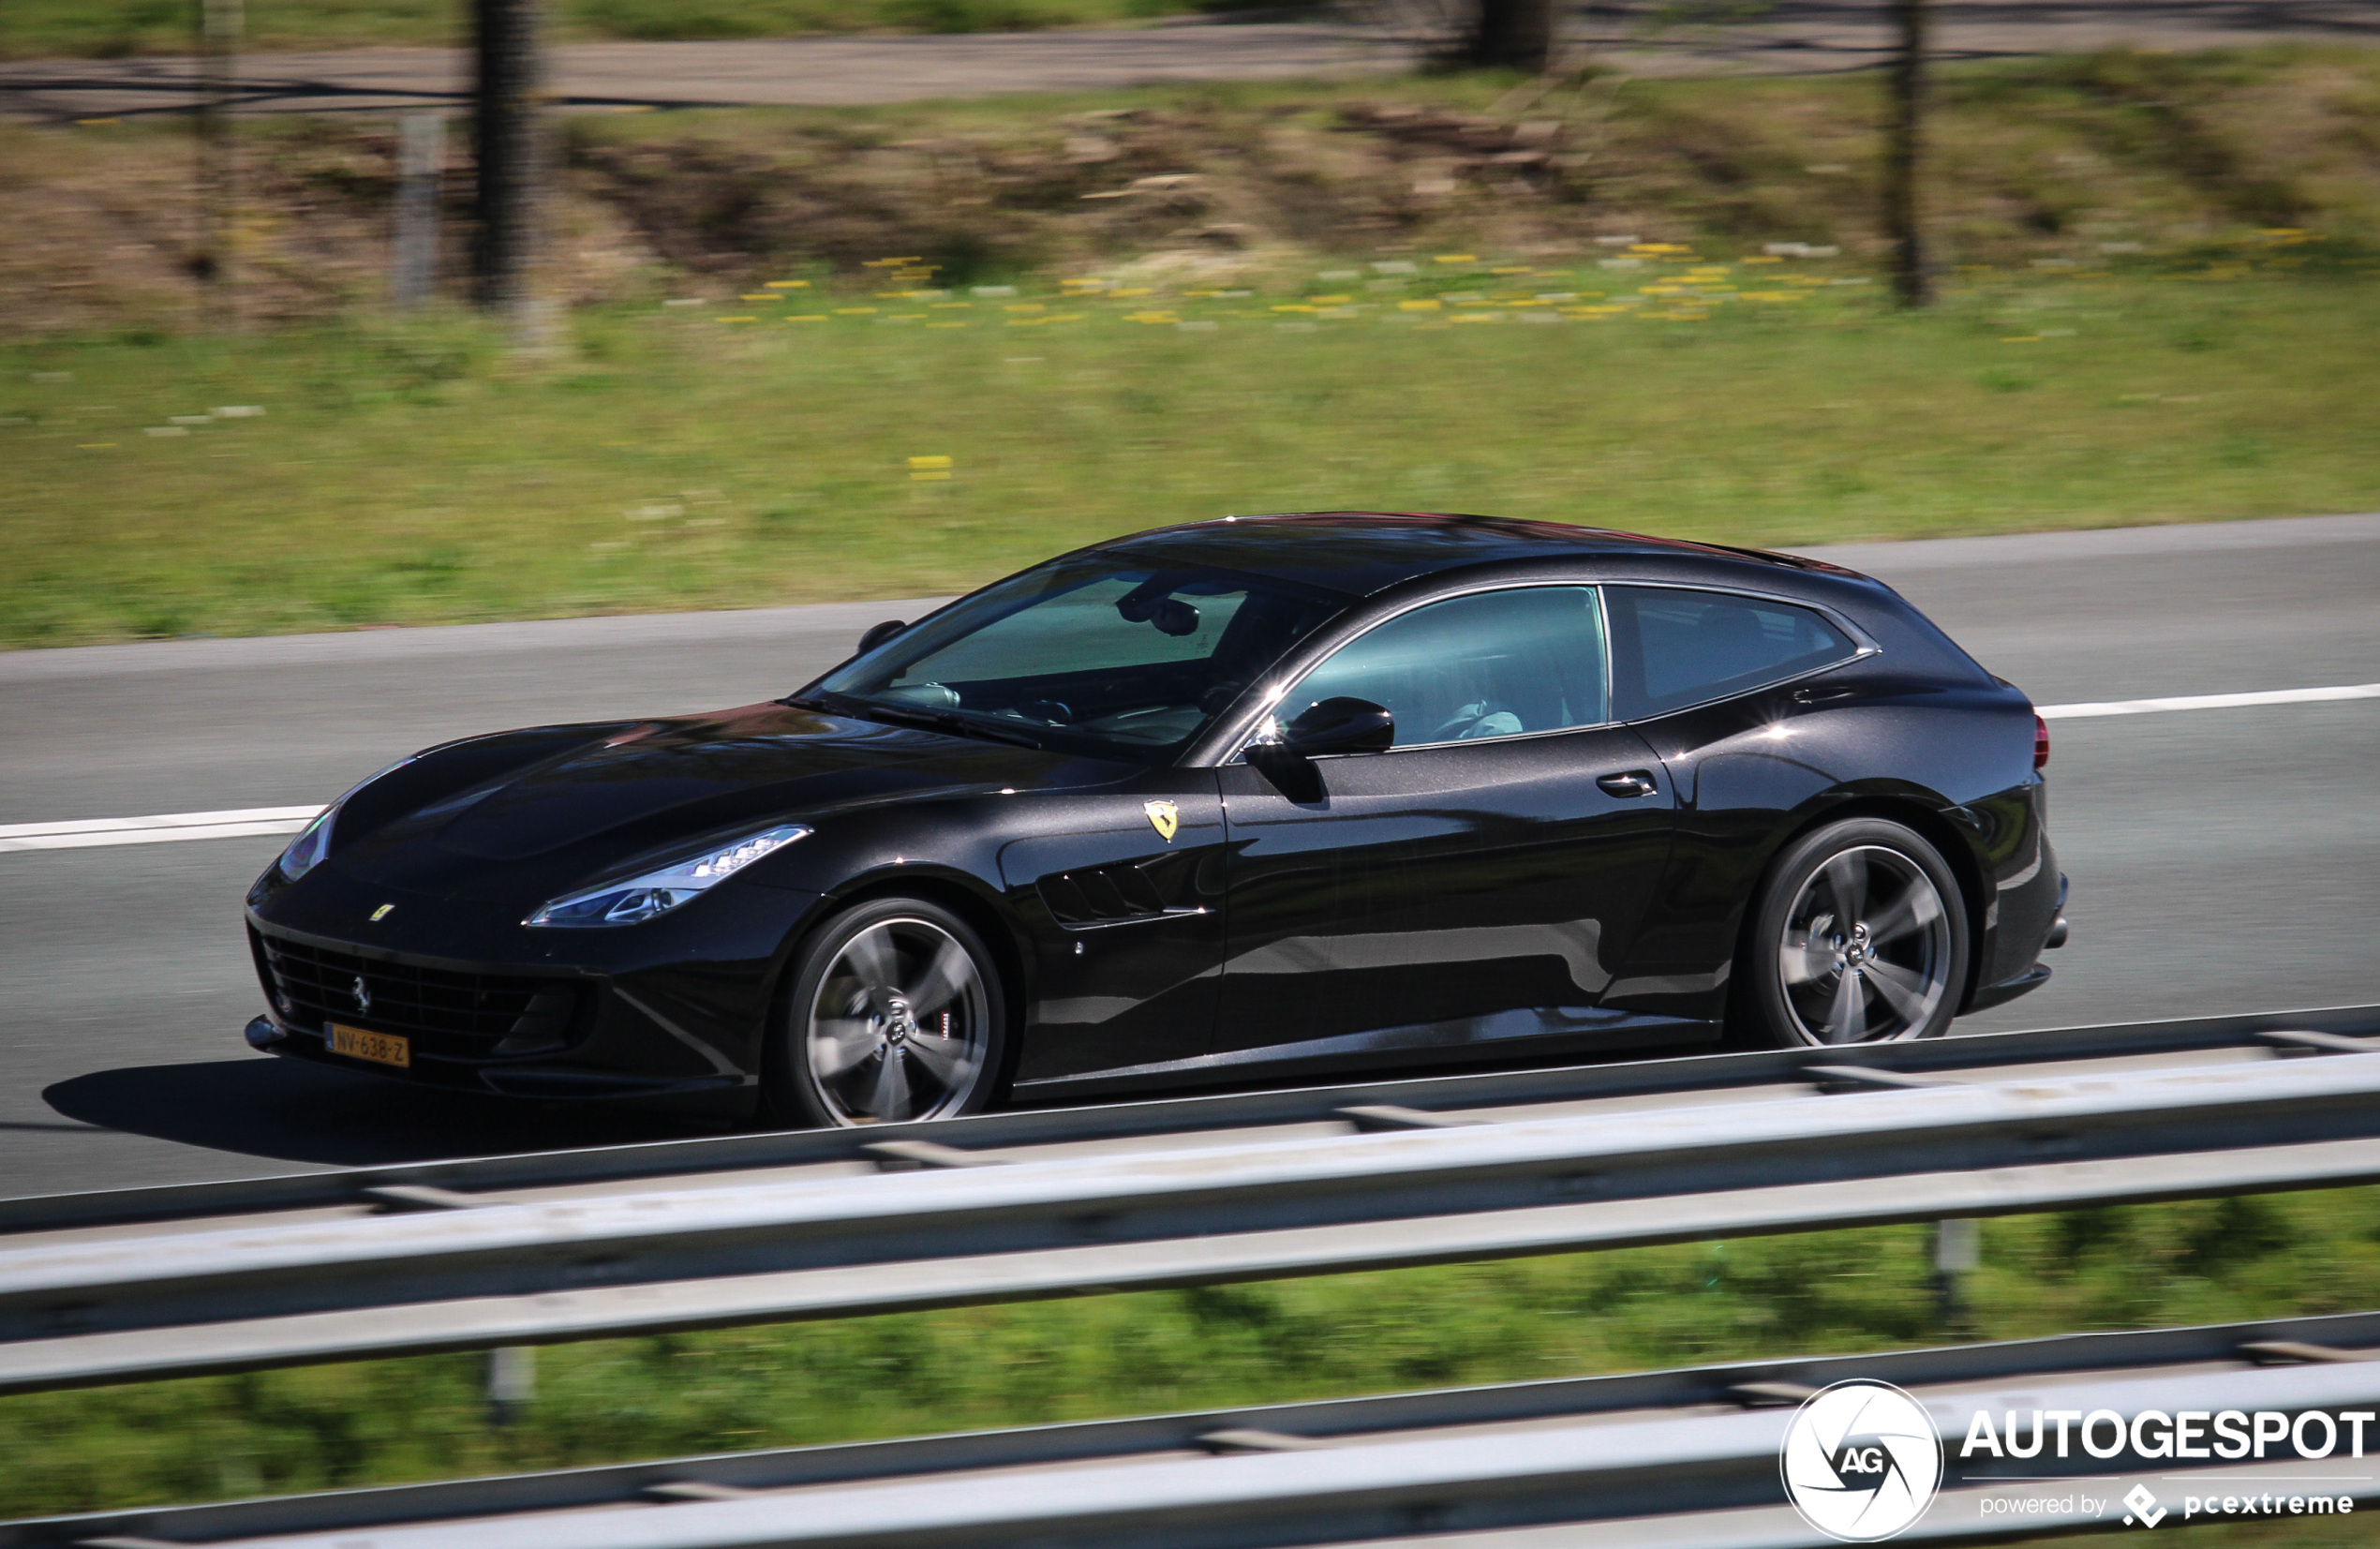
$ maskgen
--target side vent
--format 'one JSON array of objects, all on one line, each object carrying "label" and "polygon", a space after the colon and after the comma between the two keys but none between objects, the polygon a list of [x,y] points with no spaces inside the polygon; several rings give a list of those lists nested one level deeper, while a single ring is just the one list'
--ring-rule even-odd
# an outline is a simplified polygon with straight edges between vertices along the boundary
[{"label": "side vent", "polygon": [[1109,924],[1161,916],[1170,912],[1155,881],[1138,865],[1119,864],[1047,875],[1035,884],[1052,916],[1063,924],[1078,926]]}]

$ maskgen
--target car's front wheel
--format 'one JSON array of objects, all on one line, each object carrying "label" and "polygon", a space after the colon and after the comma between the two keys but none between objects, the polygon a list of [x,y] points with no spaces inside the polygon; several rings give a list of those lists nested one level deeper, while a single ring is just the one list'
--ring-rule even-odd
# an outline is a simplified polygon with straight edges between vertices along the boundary
[{"label": "car's front wheel", "polygon": [[1735,1006],[1754,1042],[1788,1047],[1896,1041],[1941,1035],[1956,1014],[1967,976],[1969,933],[1964,901],[1947,864],[1920,835],[1901,825],[1879,819],[1854,819],[1825,826],[1790,844],[1773,864],[1753,910],[1736,969]]},{"label": "car's front wheel", "polygon": [[939,1119],[980,1110],[993,1095],[1004,1046],[1004,998],[995,962],[975,931],[951,912],[918,899],[870,900],[844,910],[812,935],[797,963],[763,1076],[767,1116],[791,1125],[853,1126]]}]

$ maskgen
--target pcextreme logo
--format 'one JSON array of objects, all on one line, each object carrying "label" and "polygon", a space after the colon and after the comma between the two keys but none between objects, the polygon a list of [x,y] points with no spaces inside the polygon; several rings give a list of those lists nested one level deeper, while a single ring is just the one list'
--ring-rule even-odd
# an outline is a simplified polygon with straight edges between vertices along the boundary
[{"label": "pcextreme logo", "polygon": [[1780,1450],[1780,1471],[1787,1495],[1803,1518],[1821,1533],[1846,1542],[1874,1542],[1895,1536],[1920,1519],[1933,1500],[1943,1475],[1943,1455],[1933,1421],[1916,1401],[1896,1386],[1854,1378],[1835,1384],[1807,1398],[1790,1425]]}]

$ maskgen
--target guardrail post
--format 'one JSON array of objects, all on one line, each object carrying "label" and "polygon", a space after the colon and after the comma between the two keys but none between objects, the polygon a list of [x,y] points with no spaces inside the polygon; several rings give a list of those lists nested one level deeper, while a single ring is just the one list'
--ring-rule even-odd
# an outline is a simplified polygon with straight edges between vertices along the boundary
[{"label": "guardrail post", "polygon": [[1941,1322],[1947,1327],[1963,1326],[1967,1320],[1964,1277],[1980,1266],[1980,1237],[1977,1220],[1954,1218],[1936,1222],[1933,1229],[1937,1298]]},{"label": "guardrail post", "polygon": [[486,1393],[491,1418],[498,1425],[509,1425],[518,1421],[535,1395],[535,1347],[497,1347],[489,1350],[486,1364]]}]

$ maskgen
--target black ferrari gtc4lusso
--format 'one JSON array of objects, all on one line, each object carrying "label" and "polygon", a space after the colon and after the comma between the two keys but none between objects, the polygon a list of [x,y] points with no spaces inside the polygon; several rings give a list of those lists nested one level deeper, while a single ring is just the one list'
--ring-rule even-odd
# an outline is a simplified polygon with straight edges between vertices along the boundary
[{"label": "black ferrari gtc4lusso", "polygon": [[2029,704],[1882,583],[1814,560],[1558,525],[1441,515],[1328,514],[1226,519],[1146,532],[1056,558],[911,622],[870,629],[853,658],[786,699],[685,719],[535,727],[434,747],[357,785],[297,838],[248,894],[247,922],[271,1011],[247,1029],[256,1048],[450,1088],[527,1096],[637,1098],[796,1125],[860,1125],[958,1115],[1000,1103],[1737,1039],[1808,1046],[1926,1037],[2046,979],[2038,953],[2063,941],[2064,886],[2045,831],[2045,731]]}]

